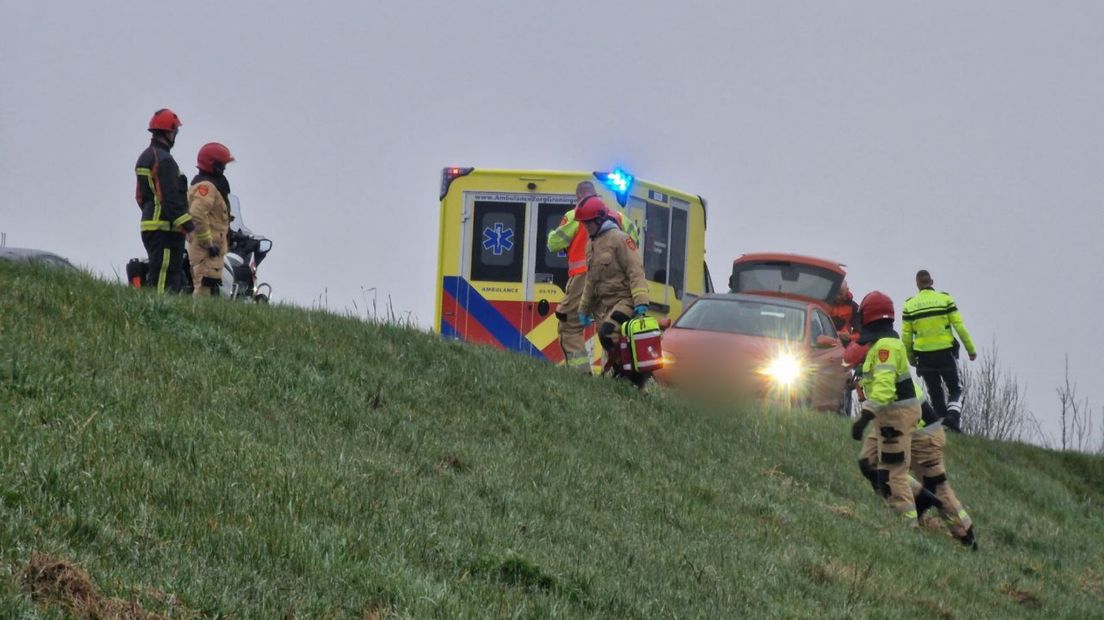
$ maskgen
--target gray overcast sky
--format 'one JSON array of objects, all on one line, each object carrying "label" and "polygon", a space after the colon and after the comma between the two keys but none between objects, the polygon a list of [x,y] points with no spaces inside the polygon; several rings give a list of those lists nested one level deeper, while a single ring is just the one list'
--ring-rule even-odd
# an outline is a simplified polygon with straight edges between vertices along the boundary
[{"label": "gray overcast sky", "polygon": [[1065,352],[1083,395],[1104,406],[1096,319],[1104,305],[1100,243],[1104,189],[1104,3],[1095,1],[849,2],[636,1],[284,2],[22,2],[0,0],[0,226],[10,245],[49,248],[112,278],[132,256],[141,256],[132,164],[149,139],[144,126],[154,109],[168,105],[185,123],[173,154],[190,175],[198,147],[209,140],[227,143],[238,159],[227,172],[251,228],[274,238],[275,249],[261,270],[280,301],[350,310],[373,287],[428,327],[433,317],[439,175],[442,166],[598,170],[621,164],[639,176],[703,195],[711,204],[706,246],[716,286],[724,287],[731,258],[749,251],[792,251],[845,262],[854,291],[884,290],[901,306],[918,268],[930,269],[938,287],[956,296],[975,341],[985,348],[995,338],[1003,362],[1027,384],[1030,405],[1042,419],[1054,420]]}]

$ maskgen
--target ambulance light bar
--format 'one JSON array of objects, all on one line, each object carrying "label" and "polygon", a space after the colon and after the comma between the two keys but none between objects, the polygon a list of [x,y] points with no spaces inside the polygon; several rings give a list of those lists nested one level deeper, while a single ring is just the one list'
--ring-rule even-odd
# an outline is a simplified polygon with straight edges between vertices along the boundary
[{"label": "ambulance light bar", "polygon": [[619,204],[624,208],[634,180],[634,176],[619,168],[611,172],[595,172],[595,177],[604,183],[614,194]]}]

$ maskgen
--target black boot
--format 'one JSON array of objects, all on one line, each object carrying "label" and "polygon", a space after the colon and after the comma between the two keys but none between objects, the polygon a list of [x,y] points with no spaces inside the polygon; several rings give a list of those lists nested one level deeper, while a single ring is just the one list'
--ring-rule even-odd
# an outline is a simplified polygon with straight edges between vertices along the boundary
[{"label": "black boot", "polygon": [[970,547],[974,551],[978,551],[979,548],[974,534],[972,525],[967,531],[965,535],[958,539],[964,545]]},{"label": "black boot", "polygon": [[916,496],[915,502],[918,518],[921,518],[926,510],[933,507],[939,510],[943,509],[943,503],[932,493],[926,489],[921,489],[920,493]]}]

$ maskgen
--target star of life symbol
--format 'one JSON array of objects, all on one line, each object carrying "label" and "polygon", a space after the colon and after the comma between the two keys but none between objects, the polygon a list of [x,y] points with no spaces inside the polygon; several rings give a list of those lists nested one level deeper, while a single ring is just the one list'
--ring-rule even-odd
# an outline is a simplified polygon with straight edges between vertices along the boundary
[{"label": "star of life symbol", "polygon": [[512,239],[513,235],[513,230],[509,228],[504,228],[501,222],[494,224],[493,228],[489,227],[485,228],[483,232],[483,248],[486,250],[491,250],[495,256],[501,256],[504,252],[511,251],[514,244]]}]

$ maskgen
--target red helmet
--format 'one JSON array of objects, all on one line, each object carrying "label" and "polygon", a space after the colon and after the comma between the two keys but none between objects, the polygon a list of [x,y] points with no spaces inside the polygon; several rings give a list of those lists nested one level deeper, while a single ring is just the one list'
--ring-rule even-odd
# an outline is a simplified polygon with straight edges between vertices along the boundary
[{"label": "red helmet", "polygon": [[155,112],[150,121],[148,131],[162,131],[171,132],[176,130],[183,125],[178,116],[171,110],[166,107]]},{"label": "red helmet", "polygon": [[581,222],[591,221],[607,217],[608,211],[603,201],[596,194],[582,199],[580,203],[575,210],[575,220]]},{"label": "red helmet", "polygon": [[221,174],[227,164],[235,160],[228,148],[220,143],[215,142],[208,143],[201,147],[197,156],[197,168],[202,171],[211,174]]},{"label": "red helmet", "polygon": [[894,318],[894,309],[892,300],[886,295],[878,291],[872,291],[865,296],[860,304],[860,312],[862,316],[862,323],[864,326],[877,320],[888,318]]}]

